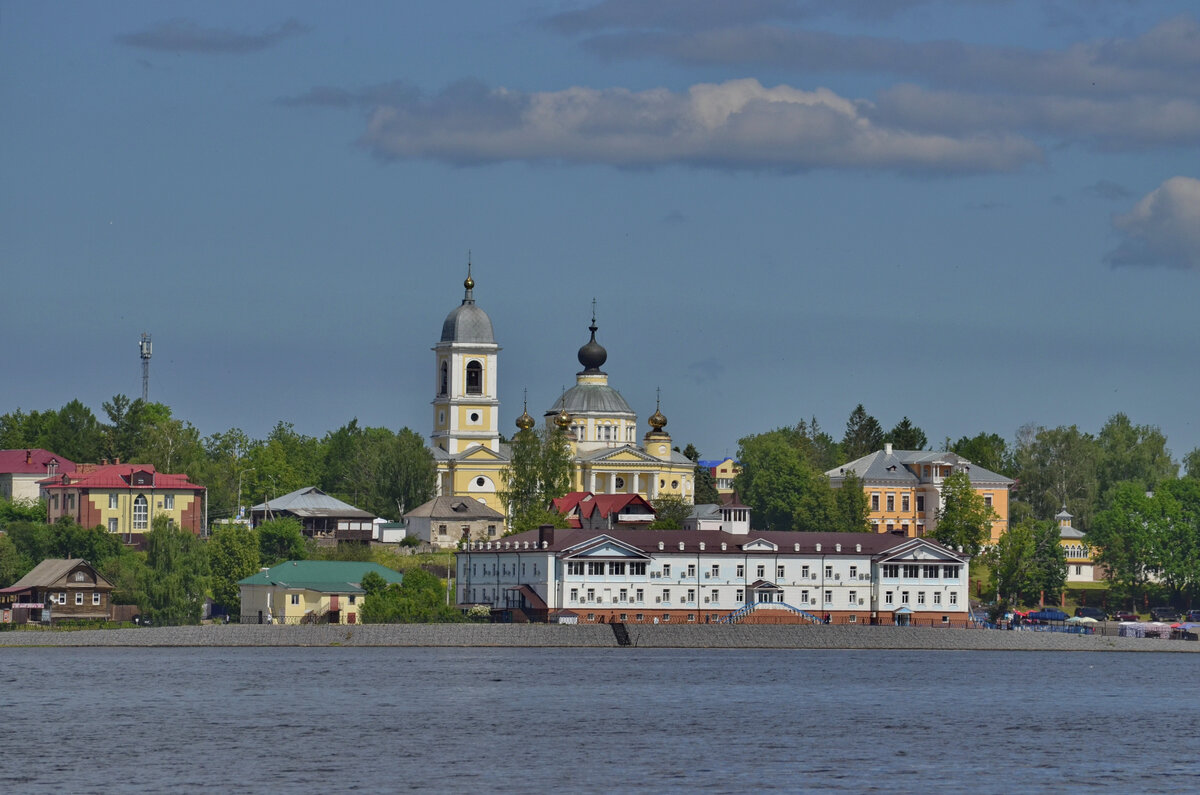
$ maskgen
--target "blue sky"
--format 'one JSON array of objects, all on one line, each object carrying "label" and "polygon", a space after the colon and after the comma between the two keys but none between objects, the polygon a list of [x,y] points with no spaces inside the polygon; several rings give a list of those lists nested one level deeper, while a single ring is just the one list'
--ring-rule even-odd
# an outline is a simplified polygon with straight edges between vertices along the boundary
[{"label": "blue sky", "polygon": [[0,3],[0,211],[2,410],[57,408],[76,396],[94,408],[117,392],[140,395],[139,334],[152,332],[151,394],[208,434],[236,426],[261,437],[279,419],[317,436],[350,420],[429,433],[434,382],[432,352],[444,315],[458,303],[469,250],[479,304],[490,313],[501,346],[502,430],[510,432],[527,388],[531,413],[540,414],[573,380],[594,297],[611,380],[645,420],[660,388],[669,431],[710,458],[735,453],[738,438],[814,416],[837,438],[857,402],[889,427],[906,414],[934,440],[989,431],[1011,438],[1021,424],[1077,424],[1093,433],[1117,410],[1163,430],[1176,457],[1200,445],[1195,406],[1200,234],[1200,19],[1193,3],[1092,0],[946,2],[614,0],[608,2],[282,3]]}]

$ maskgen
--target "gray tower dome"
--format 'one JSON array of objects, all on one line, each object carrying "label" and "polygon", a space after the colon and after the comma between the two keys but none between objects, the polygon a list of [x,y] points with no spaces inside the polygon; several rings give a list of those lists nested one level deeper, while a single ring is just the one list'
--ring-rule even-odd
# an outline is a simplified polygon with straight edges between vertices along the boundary
[{"label": "gray tower dome", "polygon": [[443,323],[441,342],[473,343],[495,344],[492,324],[488,315],[476,305],[473,296],[474,281],[469,273],[464,283],[465,293],[462,303],[448,314]]}]

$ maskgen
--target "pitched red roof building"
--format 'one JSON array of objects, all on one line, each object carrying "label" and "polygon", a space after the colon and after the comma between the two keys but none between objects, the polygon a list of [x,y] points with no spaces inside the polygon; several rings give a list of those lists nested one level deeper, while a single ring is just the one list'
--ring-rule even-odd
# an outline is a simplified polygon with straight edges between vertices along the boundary
[{"label": "pitched red roof building", "polygon": [[74,471],[76,466],[73,462],[44,449],[36,448],[21,448],[23,449],[0,450],[0,496],[10,500],[36,501],[39,497],[38,481],[54,474]]},{"label": "pitched red roof building", "polygon": [[51,523],[64,516],[69,516],[84,527],[103,526],[111,532],[121,535],[126,543],[139,543],[143,534],[149,532],[154,517],[164,515],[177,526],[201,534],[206,526],[205,487],[191,482],[186,474],[158,473],[151,464],[105,464],[100,465],[84,464],[71,473],[66,473],[40,481],[42,493],[47,501],[47,520]]},{"label": "pitched red roof building", "polygon": [[638,494],[597,494],[590,492],[572,492],[551,501],[555,510],[567,517],[569,525],[573,528],[603,529],[644,527],[655,520],[656,514],[652,504]]}]

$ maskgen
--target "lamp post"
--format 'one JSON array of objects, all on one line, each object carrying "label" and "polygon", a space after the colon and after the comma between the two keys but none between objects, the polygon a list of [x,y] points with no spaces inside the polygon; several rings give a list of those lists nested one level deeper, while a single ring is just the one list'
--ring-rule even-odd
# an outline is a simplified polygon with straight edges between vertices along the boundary
[{"label": "lamp post", "polygon": [[238,481],[237,504],[237,518],[241,518],[242,514],[241,496],[242,494],[242,478],[245,473],[255,471],[256,467],[251,467],[244,470],[239,470]]}]

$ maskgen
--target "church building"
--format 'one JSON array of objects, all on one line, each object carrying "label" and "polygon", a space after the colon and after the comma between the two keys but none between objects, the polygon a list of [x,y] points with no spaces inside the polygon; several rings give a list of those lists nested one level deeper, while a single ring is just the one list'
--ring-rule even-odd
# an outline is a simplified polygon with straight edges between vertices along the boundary
[{"label": "church building", "polygon": [[[490,316],[474,302],[474,284],[469,265],[462,302],[446,316],[435,351],[434,422],[430,445],[437,469],[437,495],[470,497],[506,514],[500,495],[504,488],[503,473],[510,463],[510,447],[501,441],[499,428],[498,351]],[[564,393],[545,414],[546,430],[561,429],[566,433],[572,456],[572,491],[586,491],[598,494],[635,493],[652,500],[669,493],[691,503],[694,492],[693,462],[672,449],[671,437],[665,430],[667,419],[658,407],[648,419],[649,430],[638,445],[638,416],[616,389],[608,385],[608,375],[599,368],[607,361],[607,352],[596,340],[597,325],[593,314],[590,340],[579,349],[578,359],[583,368],[576,376],[576,385]],[[534,426],[526,410],[515,422],[518,429]]]}]

